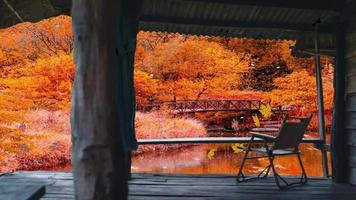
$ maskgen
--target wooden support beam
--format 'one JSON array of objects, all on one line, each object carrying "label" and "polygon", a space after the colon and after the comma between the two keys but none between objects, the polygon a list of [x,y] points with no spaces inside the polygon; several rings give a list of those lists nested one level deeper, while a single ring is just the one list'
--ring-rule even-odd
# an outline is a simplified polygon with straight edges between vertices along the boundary
[{"label": "wooden support beam", "polygon": [[73,152],[72,158],[76,199],[106,200],[127,199],[128,189],[127,185],[129,168],[130,152],[136,145],[134,134],[134,112],[133,71],[133,56],[135,48],[135,40],[137,28],[137,19],[133,15],[137,12],[134,8],[135,1],[121,0],[74,0],[72,9],[74,40],[75,46],[74,50],[76,70],[73,92],[71,125],[72,129]]},{"label": "wooden support beam", "polygon": [[346,136],[344,119],[345,121],[345,116],[344,112],[345,108],[345,62],[344,58],[345,52],[345,24],[341,23],[343,22],[339,18],[337,26],[338,26],[335,36],[336,46],[336,54],[334,72],[334,94],[332,119],[331,136],[331,151],[332,169],[332,173],[333,181],[338,183],[341,182],[346,182],[346,170],[347,154],[345,146]]},{"label": "wooden support beam", "polygon": [[[313,33],[314,29],[312,24],[299,25],[294,24],[276,23],[272,23],[268,24],[259,22],[246,22],[226,20],[213,20],[209,19],[207,20],[203,19],[189,18],[177,18],[169,17],[147,16],[141,16],[139,20],[143,23],[154,23],[169,24],[182,25],[203,26],[207,26],[219,28],[225,28],[232,29],[234,28],[239,29],[262,30],[281,31],[281,30],[285,31],[294,32],[297,36],[300,31],[304,31],[308,32]],[[320,25],[319,29],[319,33],[323,34],[330,34],[334,32],[333,27],[326,25]]]},{"label": "wooden support beam", "polygon": [[259,6],[269,7],[288,8],[304,9],[311,10],[328,10],[338,12],[341,10],[342,6],[342,1],[330,0],[326,3],[325,0],[312,0],[314,1],[306,0],[182,0],[185,1],[197,2],[210,3],[218,3],[225,4],[238,5]]}]

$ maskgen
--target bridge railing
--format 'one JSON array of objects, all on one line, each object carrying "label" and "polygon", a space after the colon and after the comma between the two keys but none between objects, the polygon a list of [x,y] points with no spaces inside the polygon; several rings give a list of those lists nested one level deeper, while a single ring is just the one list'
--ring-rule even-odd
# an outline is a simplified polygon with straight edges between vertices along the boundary
[{"label": "bridge railing", "polygon": [[186,101],[164,102],[142,105],[138,105],[136,110],[143,112],[148,112],[154,110],[160,109],[162,106],[166,106],[170,109],[175,113],[189,113],[196,112],[219,111],[244,111],[257,110],[260,108],[261,102],[260,100],[195,100],[197,101],[191,100]]}]

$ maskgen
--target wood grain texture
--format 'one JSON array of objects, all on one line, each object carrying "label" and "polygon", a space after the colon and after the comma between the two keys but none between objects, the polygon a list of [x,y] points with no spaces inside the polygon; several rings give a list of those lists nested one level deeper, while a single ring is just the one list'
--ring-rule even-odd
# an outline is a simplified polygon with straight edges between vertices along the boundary
[{"label": "wood grain texture", "polygon": [[354,20],[356,17],[356,5],[355,1],[346,1],[346,4],[343,13],[345,21],[346,33],[345,38],[346,44],[345,49],[346,71],[346,92],[345,125],[347,137],[345,139],[345,143],[346,155],[347,159],[348,157],[347,166],[345,170],[348,174],[348,182],[352,184],[356,184],[356,171],[355,164],[356,150],[355,146],[356,136],[355,132],[356,130],[356,115],[355,108],[356,100],[355,96],[356,92],[356,63],[356,25],[356,21]]},{"label": "wood grain texture", "polygon": [[345,112],[346,119],[345,124],[345,128],[350,129],[356,129],[356,112]]},{"label": "wood grain texture", "polygon": [[346,136],[346,145],[351,146],[355,146],[356,148],[356,129],[347,129],[345,130]]},{"label": "wood grain texture", "polygon": [[347,77],[346,88],[346,93],[355,94],[356,92],[356,74],[352,74],[354,75],[351,75]]},{"label": "wood grain texture", "polygon": [[356,147],[351,147],[353,148],[349,148],[350,153],[348,159],[348,166],[351,168],[356,168]]},{"label": "wood grain texture", "polygon": [[76,71],[73,92],[73,102],[71,123],[72,127],[74,184],[75,192],[75,198],[79,200],[84,199],[98,200],[107,199],[126,199],[128,190],[127,184],[129,167],[129,153],[131,145],[129,136],[132,132],[130,120],[132,115],[130,111],[131,106],[134,102],[129,80],[130,74],[129,67],[133,68],[128,51],[131,44],[132,30],[128,27],[130,16],[134,13],[126,5],[128,1],[114,0],[104,0],[100,1],[90,0],[74,0],[72,10],[74,39],[75,47],[74,53],[75,57]]},{"label": "wood grain texture", "polygon": [[[335,36],[336,40],[336,53],[334,73],[334,92],[332,120],[331,135],[331,146],[332,176],[334,182],[346,182],[346,174],[345,170],[347,162],[347,158],[345,155],[345,137],[346,139],[345,130],[345,116],[344,111],[348,109],[352,109],[352,103],[346,104],[345,99],[345,80],[346,72],[347,60],[345,60],[345,28],[342,22],[342,18],[338,18],[337,29]],[[346,108],[349,106],[351,108]]]},{"label": "wood grain texture", "polygon": [[[129,183],[129,194],[128,199],[133,200],[184,200],[188,199],[195,200],[226,200],[248,200],[252,199],[263,200],[281,199],[296,200],[303,199],[326,200],[354,200],[356,193],[356,188],[346,184],[333,184],[330,179],[318,178],[311,178],[307,185],[293,188],[287,191],[282,191],[278,189],[272,177],[262,180],[252,181],[240,184],[236,183],[235,176],[230,174],[206,174],[202,175],[180,174],[133,174],[133,178]],[[17,172],[13,174],[8,174],[0,177],[0,184],[7,185],[22,183],[23,184],[30,180],[43,183],[46,187],[46,194],[40,199],[45,200],[51,200],[74,199],[74,194],[73,181],[71,173],[53,172]],[[296,179],[293,177],[287,177],[288,180]]]},{"label": "wood grain texture", "polygon": [[349,183],[355,186],[356,186],[356,167],[352,168],[350,168],[349,171]]},{"label": "wood grain texture", "polygon": [[345,64],[346,72],[347,76],[351,76],[356,73],[356,57],[349,57],[351,58],[346,58],[345,60]]},{"label": "wood grain texture", "polygon": [[45,193],[45,186],[43,185],[39,185],[33,184],[29,185],[29,184],[24,185],[20,183],[16,183],[18,184],[1,184],[0,187],[0,199],[3,200],[36,200],[42,197]]},{"label": "wood grain texture", "polygon": [[346,111],[351,112],[356,112],[356,93],[354,94],[348,94],[346,98],[346,105],[345,107]]}]

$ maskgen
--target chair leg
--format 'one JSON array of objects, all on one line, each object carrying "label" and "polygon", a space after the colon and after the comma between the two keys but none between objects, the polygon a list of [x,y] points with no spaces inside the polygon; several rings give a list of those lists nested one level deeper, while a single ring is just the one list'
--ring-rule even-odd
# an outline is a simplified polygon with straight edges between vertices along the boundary
[{"label": "chair leg", "polygon": [[[267,167],[258,174],[258,178],[265,178],[267,177],[270,171],[272,164],[271,166],[271,162]],[[264,146],[266,150],[266,152],[269,152],[269,148],[265,140],[264,145]],[[265,174],[261,177],[261,176],[265,171]]]},{"label": "chair leg", "polygon": [[236,182],[241,182],[245,181],[245,175],[243,173],[243,168],[246,161],[248,157],[248,153],[250,152],[252,143],[254,139],[254,137],[251,137],[250,141],[246,149],[246,151],[243,158],[241,165],[240,165],[236,180],[238,181]]},{"label": "chair leg", "polygon": [[308,178],[303,165],[300,154],[299,152],[297,155],[300,166],[302,171],[301,182],[304,184],[306,184],[308,180]]},{"label": "chair leg", "polygon": [[269,165],[262,170],[256,177],[246,178],[244,174],[243,173],[243,168],[245,163],[248,158],[248,154],[250,151],[251,150],[247,150],[245,154],[239,169],[239,171],[236,179],[238,183],[243,182],[255,179],[263,179],[267,177],[270,171],[271,167],[271,165]]},{"label": "chair leg", "polygon": [[271,165],[269,165],[263,169],[258,175],[257,178],[262,179],[266,178],[268,175],[270,171],[271,167]]},{"label": "chair leg", "polygon": [[[245,163],[248,158],[248,154],[251,150],[251,144],[253,140],[253,138],[252,138],[247,148],[245,153],[241,164],[236,179],[238,183],[243,182],[255,179],[263,179],[267,177],[270,171],[271,167],[271,165],[269,165],[262,170],[257,176],[258,177],[252,177],[247,179],[243,173],[243,168]],[[265,142],[265,147],[268,153],[268,147],[266,143]]]},{"label": "chair leg", "polygon": [[276,170],[273,162],[274,161],[274,157],[273,155],[269,155],[268,160],[269,158],[270,165],[272,169],[275,180],[276,183],[279,188],[281,188],[281,187],[278,177],[279,175]]},{"label": "chair leg", "polygon": [[[304,167],[301,160],[300,154],[298,153],[297,155],[299,164],[300,164],[301,169],[302,173],[301,178],[300,176],[300,181],[289,183],[281,176],[280,176],[275,168],[273,161],[274,160],[274,156],[272,155],[269,157],[271,166],[273,171],[274,177],[277,185],[281,190],[285,190],[290,188],[291,186],[298,185],[306,184],[307,182],[307,175],[306,175]],[[283,186],[280,182],[280,179],[284,184]]]},{"label": "chair leg", "polygon": [[238,172],[236,180],[238,181],[236,182],[243,182],[245,179],[245,175],[243,173],[243,168],[245,163],[248,156],[248,154],[250,150],[249,146],[246,150],[245,154],[244,155],[243,159]]}]

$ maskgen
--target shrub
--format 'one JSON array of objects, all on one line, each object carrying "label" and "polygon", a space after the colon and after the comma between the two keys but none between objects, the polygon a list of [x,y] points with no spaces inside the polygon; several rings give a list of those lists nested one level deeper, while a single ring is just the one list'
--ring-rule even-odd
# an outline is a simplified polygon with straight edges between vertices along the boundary
[{"label": "shrub", "polygon": [[[155,111],[150,113],[144,113],[136,112],[136,135],[138,139],[166,138],[192,137],[202,137],[207,136],[206,131],[202,123],[195,119],[185,118],[174,118],[165,112],[159,111]],[[163,151],[168,150],[171,148],[176,148],[184,146],[182,145],[143,145],[145,146],[140,146],[136,153],[140,153],[150,151]]]}]

